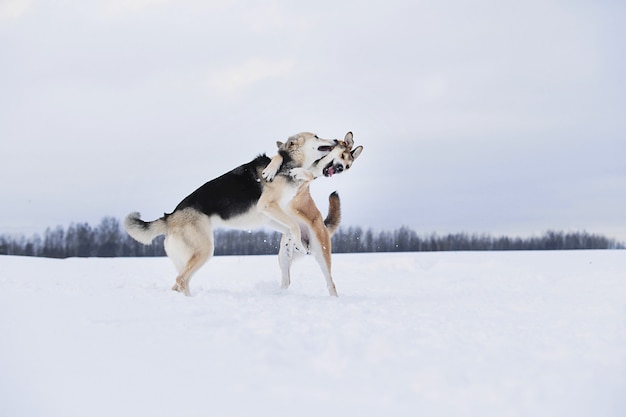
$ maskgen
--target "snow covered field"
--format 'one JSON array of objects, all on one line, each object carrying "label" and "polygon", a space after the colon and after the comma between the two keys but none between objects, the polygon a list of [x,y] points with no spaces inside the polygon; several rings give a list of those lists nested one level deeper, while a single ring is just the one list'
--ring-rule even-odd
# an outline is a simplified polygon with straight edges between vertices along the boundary
[{"label": "snow covered field", "polygon": [[168,259],[48,259],[0,257],[0,417],[189,416],[582,416],[626,416],[626,251],[578,251],[574,252],[422,253],[334,255],[334,274],[340,298],[327,297],[322,275],[311,257],[295,265],[292,288],[280,291],[277,257],[218,257],[210,261],[191,281],[191,299],[170,291],[175,273]]}]

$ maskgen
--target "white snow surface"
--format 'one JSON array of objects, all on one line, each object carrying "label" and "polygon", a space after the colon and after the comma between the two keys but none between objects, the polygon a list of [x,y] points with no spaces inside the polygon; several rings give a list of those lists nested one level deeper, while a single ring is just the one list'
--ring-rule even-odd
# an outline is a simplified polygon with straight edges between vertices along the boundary
[{"label": "white snow surface", "polygon": [[340,298],[329,297],[320,271],[311,257],[294,265],[291,289],[281,290],[276,256],[218,257],[211,260],[191,281],[192,298],[170,291],[176,273],[168,258],[58,260],[0,256],[0,417],[177,416],[586,416],[626,416],[626,251],[409,253],[333,255],[333,271]]}]

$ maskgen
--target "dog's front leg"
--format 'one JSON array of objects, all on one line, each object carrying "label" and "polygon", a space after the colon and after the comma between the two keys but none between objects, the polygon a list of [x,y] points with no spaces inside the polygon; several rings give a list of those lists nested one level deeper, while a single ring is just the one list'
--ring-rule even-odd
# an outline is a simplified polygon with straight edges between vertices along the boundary
[{"label": "dog's front leg", "polygon": [[280,227],[276,229],[288,236],[285,244],[288,256],[293,256],[294,249],[299,252],[304,254],[308,254],[308,251],[302,243],[301,233],[300,228],[296,220],[283,211],[279,204],[274,201],[268,201],[262,196],[258,204],[258,209]]},{"label": "dog's front leg", "polygon": [[309,182],[315,179],[314,175],[310,172],[304,168],[300,167],[296,167],[298,168],[292,168],[289,173],[289,174],[293,180],[297,181],[302,182]]},{"label": "dog's front leg", "polygon": [[278,172],[283,162],[283,158],[280,154],[273,156],[270,162],[262,172],[262,176],[266,181],[271,182],[274,178]]}]

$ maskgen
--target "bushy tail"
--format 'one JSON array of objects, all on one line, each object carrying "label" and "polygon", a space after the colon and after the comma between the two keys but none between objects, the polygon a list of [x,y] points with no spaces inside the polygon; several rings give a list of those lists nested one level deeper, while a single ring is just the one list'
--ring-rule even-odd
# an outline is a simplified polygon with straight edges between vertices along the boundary
[{"label": "bushy tail", "polygon": [[324,222],[325,225],[329,232],[331,236],[335,233],[338,228],[341,221],[341,212],[340,201],[339,196],[337,192],[332,192],[329,197],[329,207],[328,214]]},{"label": "bushy tail", "polygon": [[154,238],[167,232],[167,225],[164,217],[151,222],[146,222],[140,219],[140,213],[136,212],[133,212],[126,217],[124,224],[125,229],[130,236],[137,241],[146,245],[150,245]]}]

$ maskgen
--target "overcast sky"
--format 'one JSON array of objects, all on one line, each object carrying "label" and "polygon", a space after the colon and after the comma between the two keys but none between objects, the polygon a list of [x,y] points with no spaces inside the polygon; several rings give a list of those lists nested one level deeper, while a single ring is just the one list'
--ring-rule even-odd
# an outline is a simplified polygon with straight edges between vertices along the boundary
[{"label": "overcast sky", "polygon": [[407,225],[421,233],[469,232],[528,236],[548,230],[586,230],[626,241],[626,2],[570,0],[482,1],[250,1],[84,0],[76,1],[0,0],[0,171],[2,203],[0,233],[42,233],[46,227],[85,221],[96,225],[105,214],[120,217],[137,210],[150,220],[160,216],[201,184],[263,153],[275,153],[275,142],[303,130],[329,138],[342,138],[348,130],[365,150],[349,172],[313,183],[313,193],[323,213],[327,210],[327,193],[338,189],[344,209],[343,224],[386,229]]}]

